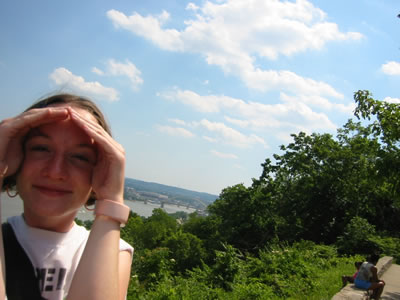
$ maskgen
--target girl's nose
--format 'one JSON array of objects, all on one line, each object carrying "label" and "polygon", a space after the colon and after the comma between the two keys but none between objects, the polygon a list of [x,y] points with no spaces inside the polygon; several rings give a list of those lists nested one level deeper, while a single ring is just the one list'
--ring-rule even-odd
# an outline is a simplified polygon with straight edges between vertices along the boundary
[{"label": "girl's nose", "polygon": [[68,172],[66,164],[67,164],[66,160],[63,155],[57,154],[55,154],[52,158],[47,161],[42,174],[43,175],[49,178],[57,180],[65,180],[68,176]]}]

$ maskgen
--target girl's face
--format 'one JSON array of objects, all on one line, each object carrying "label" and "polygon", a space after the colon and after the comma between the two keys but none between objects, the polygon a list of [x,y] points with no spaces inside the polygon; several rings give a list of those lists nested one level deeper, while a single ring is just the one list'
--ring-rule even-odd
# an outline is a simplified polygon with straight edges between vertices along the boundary
[{"label": "girl's face", "polygon": [[[96,163],[97,153],[92,139],[68,117],[66,120],[40,126],[31,130],[24,145],[24,159],[17,178],[17,189],[24,203],[24,216],[28,223],[48,217],[74,217],[78,210],[87,200],[92,190],[91,185],[92,172]],[[75,107],[74,109],[83,117],[95,120],[93,116],[85,110]],[[68,107],[64,104],[57,107]]]}]

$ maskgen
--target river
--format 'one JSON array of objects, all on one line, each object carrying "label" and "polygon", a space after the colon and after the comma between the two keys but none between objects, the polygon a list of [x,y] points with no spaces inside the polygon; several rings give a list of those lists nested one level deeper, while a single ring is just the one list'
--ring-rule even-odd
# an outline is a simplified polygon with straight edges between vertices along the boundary
[{"label": "river", "polygon": [[[3,223],[8,217],[18,215],[22,213],[23,209],[23,205],[22,201],[19,197],[11,198],[5,193],[1,193],[1,219]],[[131,210],[139,215],[144,217],[148,217],[152,215],[153,209],[160,208],[160,204],[150,203],[145,204],[144,202],[140,201],[130,201],[126,200],[125,204],[129,206]],[[168,213],[174,213],[179,211],[183,211],[187,213],[191,213],[195,211],[195,209],[186,207],[168,204],[164,204],[163,210]],[[93,212],[89,212],[83,207],[78,213],[77,217],[82,220],[93,220]]]}]

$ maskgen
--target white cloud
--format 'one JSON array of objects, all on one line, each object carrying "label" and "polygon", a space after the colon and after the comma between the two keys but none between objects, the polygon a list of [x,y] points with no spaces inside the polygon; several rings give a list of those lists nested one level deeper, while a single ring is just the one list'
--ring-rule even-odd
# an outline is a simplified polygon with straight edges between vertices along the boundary
[{"label": "white cloud", "polygon": [[128,60],[124,63],[119,62],[114,60],[115,59],[110,59],[108,62],[108,70],[111,75],[116,76],[127,76],[130,80],[133,89],[136,90],[139,86],[143,84],[143,80],[141,77],[141,72],[133,63]]},{"label": "white cloud", "polygon": [[238,159],[238,158],[235,154],[225,153],[219,152],[215,150],[211,150],[210,153],[218,157],[226,159]]},{"label": "white cloud", "polygon": [[103,99],[110,101],[116,101],[119,99],[118,92],[113,88],[105,87],[98,82],[87,82],[83,77],[75,75],[70,71],[65,68],[61,67],[54,70],[48,77],[57,85],[64,88],[68,87],[72,89],[77,93]]},{"label": "white cloud", "polygon": [[326,111],[337,111],[343,113],[352,114],[355,108],[354,102],[350,102],[346,105],[342,103],[337,103],[329,101],[327,98],[315,95],[311,95],[307,96],[305,95],[301,95],[291,96],[281,92],[280,96],[281,100],[286,103],[299,103],[297,102],[305,103],[313,107],[319,108]]},{"label": "white cloud", "polygon": [[390,103],[396,104],[400,104],[400,98],[385,97],[383,101]]},{"label": "white cloud", "polygon": [[104,72],[96,67],[93,67],[92,70],[92,72],[98,75],[103,76],[104,74]]},{"label": "white cloud", "polygon": [[216,139],[224,143],[229,144],[236,147],[243,148],[248,148],[254,146],[252,145],[260,144],[267,148],[266,142],[260,137],[254,134],[247,136],[232,128],[231,128],[220,122],[212,122],[208,120],[204,119],[199,122],[199,125],[216,135]]},{"label": "white cloud", "polygon": [[175,127],[158,125],[156,127],[160,132],[168,134],[168,135],[182,137],[186,138],[190,138],[194,137],[194,134],[188,130],[184,128],[180,127]]},{"label": "white cloud", "polygon": [[191,10],[196,11],[200,8],[195,4],[193,3],[189,3],[186,8],[187,10]]},{"label": "white cloud", "polygon": [[321,109],[332,110],[350,114],[355,105],[351,104],[346,105],[331,103],[323,98],[308,98],[304,96],[291,97],[281,92],[281,103],[273,104],[266,104],[258,102],[247,102],[243,100],[226,96],[208,95],[203,96],[188,90],[183,91],[176,88],[172,90],[159,95],[170,101],[178,101],[200,112],[207,113],[219,113],[223,111],[225,115],[225,120],[241,128],[249,128],[257,130],[283,128],[292,131],[302,130],[308,132],[313,132],[318,129],[325,130],[336,130],[336,125],[331,122],[325,113],[313,111],[309,103]]},{"label": "white cloud", "polygon": [[383,64],[381,68],[382,72],[388,75],[400,75],[400,64],[399,62],[391,61],[389,63]]},{"label": "white cloud", "polygon": [[336,91],[333,87],[326,83],[320,81],[316,81],[310,78],[305,78],[287,70],[279,71],[255,69],[249,66],[249,69],[242,73],[241,77],[247,83],[249,87],[262,91],[275,90],[277,89],[291,92],[295,94],[314,95],[318,97],[322,95],[338,98],[343,98],[342,94]]},{"label": "white cloud", "polygon": [[202,96],[192,91],[188,90],[183,91],[176,88],[172,90],[162,93],[158,93],[158,97],[159,96],[171,101],[179,101],[186,105],[193,107],[197,111],[208,113],[219,112],[222,108],[226,108],[239,105],[245,102],[230,97],[224,96],[218,96],[212,95],[206,96]]},{"label": "white cloud", "polygon": [[282,132],[277,132],[276,135],[277,139],[281,141],[284,144],[288,144],[293,142],[293,136],[292,138],[291,133],[280,131]]},{"label": "white cloud", "polygon": [[[220,95],[200,95],[192,91],[174,88],[166,92],[157,94],[169,101],[178,102],[202,113],[207,113],[219,116],[223,112],[223,117],[227,124],[231,124],[232,128],[221,122],[214,122],[204,119],[199,122],[188,122],[178,119],[169,119],[169,121],[183,127],[199,131],[204,128],[209,133],[197,133],[205,140],[211,143],[223,143],[242,148],[248,148],[259,145],[267,147],[264,137],[272,136],[286,142],[290,137],[290,133],[295,133],[302,131],[310,134],[314,132],[334,132],[338,128],[323,111],[331,111],[351,115],[354,108],[354,103],[345,104],[329,102],[325,97],[308,97],[301,95],[296,97],[281,93],[278,104],[266,104],[259,102],[247,102],[241,99]],[[321,111],[314,110],[313,107],[319,108]]]},{"label": "white cloud", "polygon": [[207,141],[212,143],[216,143],[218,141],[216,140],[218,139],[207,136],[203,136],[203,139]]},{"label": "white cloud", "polygon": [[109,59],[106,64],[106,71],[103,71],[95,67],[92,68],[92,72],[98,75],[103,76],[107,75],[108,76],[125,76],[129,78],[133,90],[137,90],[141,84],[145,81],[141,78],[141,72],[133,63],[128,60],[125,61],[125,63],[117,61],[113,59]]},{"label": "white cloud", "polygon": [[143,17],[137,13],[132,13],[134,15],[128,16],[116,10],[109,10],[107,13],[108,18],[111,20],[116,28],[122,28],[130,31],[138,35],[149,39],[161,48],[167,50],[171,50],[178,51],[183,50],[183,44],[179,37],[180,33],[176,30],[172,29],[162,29],[161,27],[169,18],[168,12],[164,11],[159,16],[153,16]]},{"label": "white cloud", "polygon": [[242,128],[246,128],[250,126],[251,124],[252,123],[248,120],[245,120],[235,119],[228,116],[224,116],[225,120],[230,123]]},{"label": "white cloud", "polygon": [[201,8],[191,3],[186,8],[196,12],[195,18],[185,21],[186,26],[183,30],[167,29],[163,27],[170,14],[164,11],[161,15],[144,17],[135,12],[130,16],[115,10],[108,11],[107,15],[116,27],[128,30],[151,41],[162,49],[173,51],[185,51],[195,53],[199,53],[205,57],[207,63],[221,67],[225,72],[234,74],[243,80],[249,88],[257,89],[263,91],[279,88],[296,93],[323,95],[341,98],[344,97],[328,84],[316,81],[285,70],[278,71],[266,70],[256,66],[256,59],[263,58],[273,60],[282,55],[289,56],[309,50],[319,50],[331,41],[358,40],[362,38],[362,34],[355,32],[341,32],[336,24],[326,21],[326,14],[307,0],[293,2],[272,0],[237,0],[228,0],[215,3],[207,0]]},{"label": "white cloud", "polygon": [[181,126],[185,126],[187,125],[185,121],[178,119],[168,119],[168,121],[176,124]]}]

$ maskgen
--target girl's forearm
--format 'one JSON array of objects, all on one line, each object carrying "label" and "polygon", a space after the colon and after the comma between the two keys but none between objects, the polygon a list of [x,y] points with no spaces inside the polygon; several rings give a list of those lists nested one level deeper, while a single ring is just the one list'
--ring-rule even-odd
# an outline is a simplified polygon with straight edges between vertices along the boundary
[{"label": "girl's forearm", "polygon": [[120,228],[119,223],[107,217],[101,215],[96,217],[94,222],[86,245],[77,269],[73,278],[67,300],[83,299],[92,300],[102,300],[119,299],[119,250]]}]

